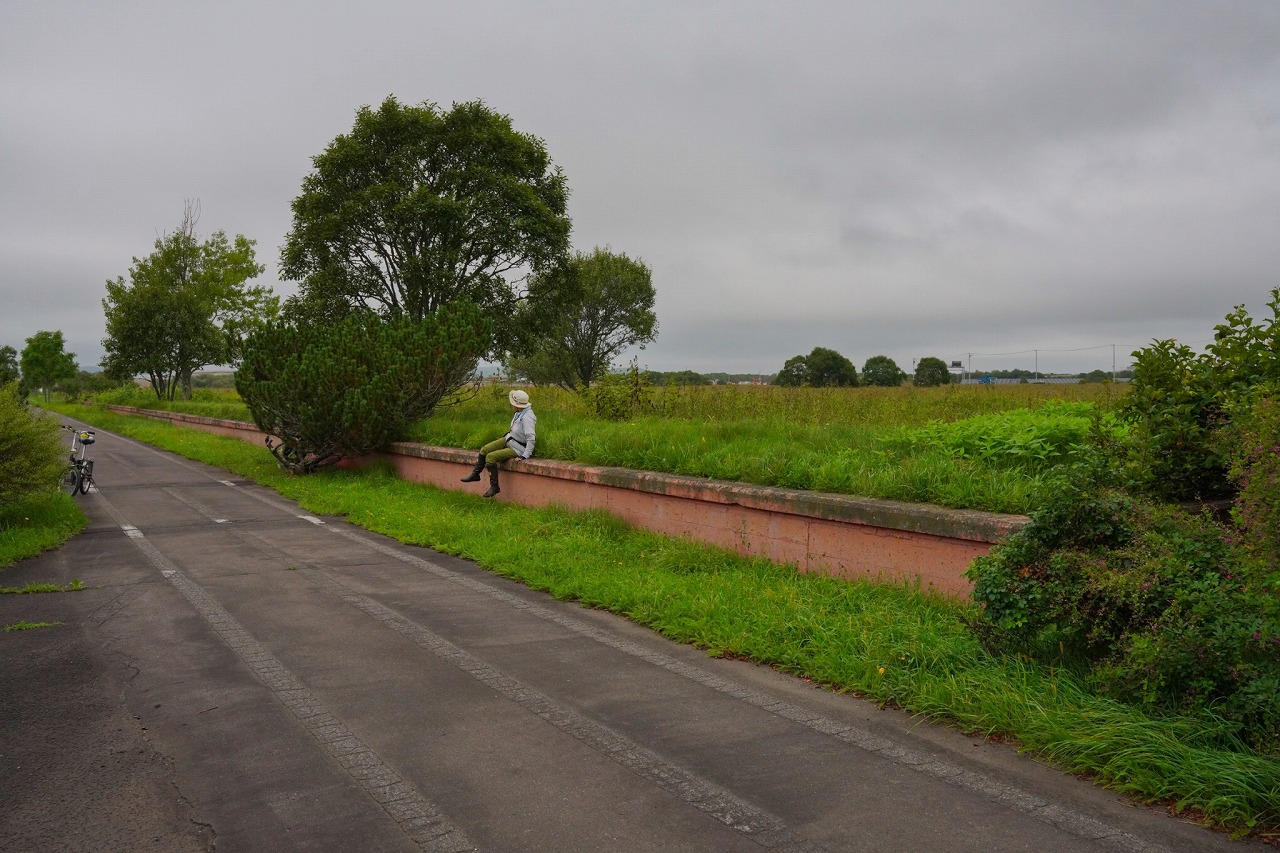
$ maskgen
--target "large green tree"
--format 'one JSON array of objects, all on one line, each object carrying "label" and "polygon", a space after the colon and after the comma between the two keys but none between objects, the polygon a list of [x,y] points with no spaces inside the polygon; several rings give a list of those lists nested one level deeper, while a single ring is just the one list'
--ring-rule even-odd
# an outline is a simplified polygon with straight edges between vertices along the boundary
[{"label": "large green tree", "polygon": [[856,368],[850,360],[838,352],[824,347],[817,347],[806,357],[807,375],[807,384],[813,387],[853,387],[859,384]]},{"label": "large green tree", "polygon": [[923,357],[916,366],[912,384],[918,387],[935,387],[949,384],[951,380],[950,372],[945,362],[938,357]]},{"label": "large green tree", "polygon": [[74,377],[77,369],[74,353],[65,353],[65,344],[62,332],[58,331],[38,331],[34,336],[26,339],[26,345],[21,353],[20,366],[24,384],[30,389],[42,388],[44,399],[48,403],[53,386],[60,381]]},{"label": "large green tree", "polygon": [[787,361],[775,381],[779,385],[822,387],[853,387],[858,385],[858,378],[856,369],[850,360],[836,351],[822,347],[816,347],[806,356],[795,356]]},{"label": "large green tree", "polygon": [[775,384],[785,387],[800,387],[806,385],[808,373],[806,356],[798,355],[787,360],[775,379]]},{"label": "large green tree", "polygon": [[862,381],[864,385],[884,387],[896,387],[902,384],[906,376],[893,359],[884,355],[877,355],[868,358],[864,365],[862,373]]},{"label": "large green tree", "polygon": [[460,103],[447,112],[430,103],[410,107],[389,96],[377,109],[360,108],[351,132],[339,136],[316,158],[293,205],[293,225],[281,250],[281,273],[300,282],[300,293],[286,304],[286,315],[304,323],[370,310],[384,317],[427,318],[444,305],[465,299],[493,318],[512,314],[528,275],[547,269],[562,259],[568,247],[567,186],[561,171],[553,165],[541,139],[515,131],[509,119],[478,102]]},{"label": "large green tree", "polygon": [[248,284],[265,269],[255,261],[254,241],[238,234],[231,241],[222,230],[201,241],[195,230],[197,213],[189,204],[179,229],[156,240],[153,252],[143,259],[134,257],[127,284],[123,276],[106,283],[107,297],[103,299],[107,336],[102,342],[106,352],[101,364],[109,375],[118,379],[146,375],[159,399],[173,399],[179,390],[189,399],[192,372],[211,364],[236,364],[241,356],[243,338],[253,327],[276,316],[279,302],[268,287]]},{"label": "large green tree", "polygon": [[518,348],[509,359],[510,370],[539,384],[554,384],[570,390],[581,390],[610,370],[617,355],[631,345],[643,347],[655,339],[658,321],[654,311],[655,293],[650,270],[642,261],[598,247],[590,254],[577,253],[563,264],[531,278],[528,295],[512,322]]}]

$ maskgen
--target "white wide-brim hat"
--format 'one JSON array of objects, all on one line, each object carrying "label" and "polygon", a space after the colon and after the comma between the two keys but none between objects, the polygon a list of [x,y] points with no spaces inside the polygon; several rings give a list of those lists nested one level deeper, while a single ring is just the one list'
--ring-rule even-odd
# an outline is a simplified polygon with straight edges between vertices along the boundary
[{"label": "white wide-brim hat", "polygon": [[524,409],[529,407],[530,403],[528,395],[525,391],[516,389],[509,392],[509,401],[512,406],[518,409]]}]

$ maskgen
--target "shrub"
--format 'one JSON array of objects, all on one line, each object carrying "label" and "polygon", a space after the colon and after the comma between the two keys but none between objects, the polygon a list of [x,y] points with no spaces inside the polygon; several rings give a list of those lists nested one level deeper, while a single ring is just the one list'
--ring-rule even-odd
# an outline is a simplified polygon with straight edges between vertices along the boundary
[{"label": "shrub", "polygon": [[1260,398],[1223,436],[1224,450],[1232,456],[1230,473],[1239,490],[1231,515],[1237,526],[1238,541],[1252,562],[1256,582],[1269,584],[1273,589],[1280,589],[1280,396]]},{"label": "shrub", "polygon": [[591,412],[598,418],[614,421],[627,420],[652,410],[654,388],[647,375],[641,372],[634,360],[628,370],[622,373],[610,373],[602,377],[592,386],[584,389],[583,396]]},{"label": "shrub", "polygon": [[246,345],[246,354],[236,379],[237,389],[259,429],[268,434],[267,445],[285,469],[301,475],[346,457],[371,452],[396,437],[407,424],[426,417],[466,381],[488,341],[488,324],[470,304],[457,304],[421,321],[399,318],[385,321],[370,315],[354,315],[336,324],[300,327],[277,321],[252,335]]},{"label": "shrub", "polygon": [[8,506],[36,492],[54,489],[62,470],[67,466],[66,450],[62,445],[59,430],[54,422],[26,407],[19,398],[18,383],[12,382],[0,387],[0,507]]},{"label": "shrub", "polygon": [[1249,401],[1257,388],[1280,388],[1280,288],[1271,290],[1271,317],[1257,324],[1240,305],[1215,328],[1214,341],[1199,355],[1188,347],[1165,339],[1137,352],[1130,392],[1119,409],[1120,418],[1133,425],[1126,440],[1113,445],[1130,488],[1156,498],[1170,501],[1215,499],[1232,493],[1227,474],[1229,460],[1216,434],[1230,423],[1232,413],[1247,411]]},{"label": "shrub", "polygon": [[1137,352],[1131,391],[1117,411],[1120,419],[1132,425],[1127,440],[1116,445],[1126,480],[1131,489],[1159,499],[1173,501],[1223,497],[1228,488],[1225,463],[1213,446],[1213,433],[1226,422],[1211,380],[1216,366],[1208,355],[1197,355],[1188,347],[1166,339]]},{"label": "shrub", "polygon": [[1213,518],[1147,502],[1112,489],[1094,485],[1085,469],[1065,479],[1024,527],[968,570],[982,612],[971,624],[992,651],[1023,653],[1043,662],[1077,667],[1097,691],[1155,712],[1213,712],[1240,727],[1242,736],[1261,752],[1280,749],[1280,607],[1272,589],[1254,582],[1241,549],[1233,545]]}]

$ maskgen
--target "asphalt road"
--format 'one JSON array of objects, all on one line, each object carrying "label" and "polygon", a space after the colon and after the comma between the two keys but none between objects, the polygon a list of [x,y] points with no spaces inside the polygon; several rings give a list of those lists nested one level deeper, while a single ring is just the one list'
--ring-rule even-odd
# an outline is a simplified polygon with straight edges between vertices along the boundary
[{"label": "asphalt road", "polygon": [[60,550],[0,572],[0,584],[83,581],[82,592],[0,596],[0,623],[55,621],[58,627],[0,634],[0,849],[8,851],[760,851],[1183,851],[1251,848],[1036,763],[1003,745],[991,744],[744,662],[712,659],[613,616],[559,601],[430,550],[405,546],[331,518],[315,518],[274,493],[217,470],[99,431],[94,451],[98,490],[83,498],[91,526]]}]

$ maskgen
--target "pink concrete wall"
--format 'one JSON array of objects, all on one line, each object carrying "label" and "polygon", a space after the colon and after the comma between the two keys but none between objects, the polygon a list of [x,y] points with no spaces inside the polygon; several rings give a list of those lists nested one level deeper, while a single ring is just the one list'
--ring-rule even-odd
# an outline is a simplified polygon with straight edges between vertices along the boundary
[{"label": "pink concrete wall", "polygon": [[[913,582],[949,594],[968,595],[972,587],[962,574],[973,559],[990,551],[991,545],[1025,522],[1023,517],[808,492],[536,459],[504,463],[499,500],[533,506],[558,505],[573,509],[603,509],[638,527],[732,549],[740,553],[845,578],[872,578],[890,582]],[[387,461],[403,479],[451,490],[482,492],[488,483],[464,484],[459,481],[475,460],[475,452],[399,442],[350,466],[374,459]],[[261,444],[264,436],[252,424],[112,406],[113,410],[152,417]]]}]

